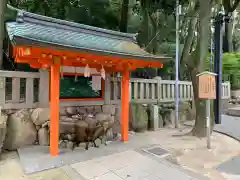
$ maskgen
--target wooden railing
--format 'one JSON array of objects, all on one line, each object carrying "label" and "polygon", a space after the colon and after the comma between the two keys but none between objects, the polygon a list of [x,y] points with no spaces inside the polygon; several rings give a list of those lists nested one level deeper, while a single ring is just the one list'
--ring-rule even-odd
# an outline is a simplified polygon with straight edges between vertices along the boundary
[{"label": "wooden railing", "polygon": [[[175,81],[173,80],[162,80],[159,78],[155,78],[157,79],[131,79],[130,82],[131,86],[130,87],[130,95],[131,99],[129,100],[139,103],[160,103],[173,102],[175,99]],[[188,81],[180,81],[179,84],[179,97],[180,101],[191,101],[193,96],[193,94],[192,83]],[[111,83],[111,92],[113,92],[111,95],[111,103],[114,104],[120,103],[121,93],[121,85],[120,80],[114,79]],[[222,99],[226,99],[230,98],[230,84],[229,82],[225,82],[223,83],[222,84]]]},{"label": "wooden railing", "polygon": [[[26,108],[45,107],[49,107],[49,75],[48,71],[40,70],[40,72],[33,73],[33,72],[5,71],[0,71],[0,108],[5,109],[17,109]],[[167,80],[162,80],[159,78],[154,79],[131,79],[130,84],[130,100],[140,103],[160,103],[173,102],[175,98],[175,81]],[[79,106],[87,104],[96,105],[107,103],[116,104],[120,103],[121,95],[121,80],[114,79],[107,79],[105,85],[105,97],[104,101],[98,102],[90,101],[84,102],[80,101],[76,102],[70,102],[66,104],[62,103],[61,106],[72,106],[79,105]],[[192,83],[185,81],[179,81],[179,95],[180,101],[191,101],[193,96],[192,87]],[[226,99],[230,98],[230,82],[226,82],[222,84],[222,98]]]}]

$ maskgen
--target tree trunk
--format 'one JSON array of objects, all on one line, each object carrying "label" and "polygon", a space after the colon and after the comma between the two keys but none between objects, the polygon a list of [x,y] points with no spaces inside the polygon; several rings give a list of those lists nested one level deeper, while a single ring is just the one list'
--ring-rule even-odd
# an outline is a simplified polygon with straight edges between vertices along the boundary
[{"label": "tree trunk", "polygon": [[198,43],[194,58],[195,62],[195,67],[192,67],[191,74],[192,81],[193,87],[194,97],[196,109],[196,115],[195,124],[192,131],[193,135],[200,137],[202,137],[206,136],[206,102],[198,98],[198,80],[196,76],[198,73],[203,72],[206,68],[206,62],[208,51],[209,37],[210,31],[210,27],[211,9],[212,5],[210,0],[202,0],[200,1],[199,22],[199,35],[197,45]]},{"label": "tree trunk", "polygon": [[129,0],[122,0],[122,7],[121,12],[120,27],[120,31],[123,32],[127,32],[128,20],[128,10]]},{"label": "tree trunk", "polygon": [[2,69],[3,63],[3,43],[5,36],[5,18],[4,20],[7,4],[7,0],[1,0],[0,3],[0,69]]},{"label": "tree trunk", "polygon": [[157,52],[158,35],[158,13],[156,13],[155,17],[157,18],[152,17],[152,14],[150,13],[148,13],[148,16],[151,23],[151,34],[150,38],[151,37],[148,43],[149,43],[148,46],[147,50],[149,50],[147,51],[153,54],[156,54]]}]

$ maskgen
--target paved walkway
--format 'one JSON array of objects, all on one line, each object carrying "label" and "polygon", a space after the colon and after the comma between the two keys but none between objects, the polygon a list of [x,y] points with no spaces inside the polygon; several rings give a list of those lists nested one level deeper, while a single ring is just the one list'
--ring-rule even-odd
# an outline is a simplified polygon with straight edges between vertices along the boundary
[{"label": "paved walkway", "polygon": [[199,178],[195,175],[172,164],[161,158],[158,158],[143,152],[138,152],[133,150],[129,150],[124,152],[98,158],[91,160],[69,165],[63,167],[37,173],[30,175],[26,175],[22,173],[19,167],[16,159],[12,159],[12,161],[8,161],[8,164],[0,164],[0,179],[7,180],[71,180],[177,180],[203,180],[206,178]]},{"label": "paved walkway", "polygon": [[[173,135],[185,133],[191,129],[184,127],[185,128],[181,130],[171,129],[164,129],[160,131],[142,133],[131,136],[131,141],[128,143],[111,143],[108,147],[102,146],[99,149],[91,148],[87,151],[81,152],[81,148],[73,152],[66,154],[61,154],[56,158],[49,158],[49,149],[37,152],[35,148],[33,153],[25,150],[28,161],[19,160],[19,155],[15,152],[12,158],[11,153],[4,154],[3,159],[0,163],[0,180],[59,180],[98,180],[102,180],[110,178],[114,180],[122,179],[133,180],[142,180],[146,179],[155,180],[171,180],[175,179],[192,180],[202,180],[206,179],[203,175],[215,180],[226,179],[215,169],[219,164],[232,158],[240,150],[239,143],[229,137],[221,135],[217,133],[213,133],[212,140],[212,151],[206,150],[206,140],[190,136],[173,136]],[[165,149],[169,152],[160,157],[146,152],[151,147],[157,146]],[[29,175],[25,174],[23,167],[32,167],[34,171],[31,172],[42,171]],[[232,178],[227,179],[232,180]]]},{"label": "paved walkway", "polygon": [[135,151],[130,150],[125,152],[112,155],[92,160],[71,165],[70,167],[78,173],[84,178],[88,180],[121,180],[125,179],[130,180],[177,180],[175,179],[182,180],[194,180],[194,177],[179,169],[162,159],[160,162],[147,156],[142,155],[142,154]]},{"label": "paved walkway", "polygon": [[[214,130],[214,131],[222,133],[230,136],[231,137],[232,137],[240,142],[240,108],[238,107],[234,108],[231,108],[237,116],[223,115],[222,116],[222,120],[221,124],[219,124],[215,125]],[[238,153],[238,155],[224,162],[215,168],[220,172],[227,173],[229,174],[238,175],[236,179],[240,180],[240,157],[240,153]],[[185,124],[189,125],[191,125],[194,123],[192,122],[188,123]]]},{"label": "paved walkway", "polygon": [[[221,124],[215,125],[214,131],[215,130],[222,133],[229,135],[240,141],[240,117],[236,117],[227,115],[222,115],[222,120]],[[239,108],[239,112],[240,114],[240,110]]]}]

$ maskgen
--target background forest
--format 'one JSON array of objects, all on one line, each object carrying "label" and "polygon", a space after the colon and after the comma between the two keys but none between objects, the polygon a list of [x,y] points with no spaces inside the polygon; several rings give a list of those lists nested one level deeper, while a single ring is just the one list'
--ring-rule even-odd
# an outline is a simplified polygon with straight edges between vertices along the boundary
[{"label": "background forest", "polygon": [[[13,7],[48,16],[98,27],[125,32],[138,33],[138,43],[149,52],[158,55],[164,55],[173,57],[172,61],[165,65],[163,69],[141,69],[132,73],[132,77],[136,77],[150,78],[158,75],[165,79],[174,79],[175,75],[174,71],[176,42],[176,0],[7,0],[2,0],[0,8],[1,19],[0,42],[5,38],[4,31],[4,21],[11,21],[15,15],[13,11],[6,7],[7,3]],[[180,71],[179,76],[180,80],[191,80],[193,84],[194,98],[196,106],[196,122],[193,134],[199,136],[204,136],[205,121],[201,121],[205,116],[205,103],[197,98],[197,86],[196,74],[209,68],[209,60],[211,49],[210,42],[212,38],[214,26],[213,27],[214,18],[219,11],[222,11],[231,18],[229,22],[224,24],[223,44],[223,79],[231,81],[232,88],[236,89],[240,89],[240,74],[239,70],[240,66],[240,56],[238,52],[240,51],[240,18],[239,14],[240,10],[239,5],[240,0],[180,0],[181,9],[180,22]],[[11,64],[9,58],[4,55],[0,60],[0,67],[19,68],[17,64]]]}]

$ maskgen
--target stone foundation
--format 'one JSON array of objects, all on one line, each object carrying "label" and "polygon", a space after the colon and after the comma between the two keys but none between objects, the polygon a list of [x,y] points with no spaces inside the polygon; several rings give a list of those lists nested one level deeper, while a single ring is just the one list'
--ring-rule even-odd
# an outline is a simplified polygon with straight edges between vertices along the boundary
[{"label": "stone foundation", "polygon": [[[0,150],[2,145],[4,150],[14,150],[29,145],[34,145],[49,146],[50,117],[50,108],[37,108],[35,109],[7,110],[3,113],[7,116],[0,116]],[[89,122],[98,121],[104,121],[107,119],[112,122],[114,121],[114,125],[108,132],[106,137],[108,141],[112,141],[120,137],[121,127],[121,105],[105,105],[101,106],[97,106],[61,107],[59,112],[60,116],[59,129],[60,127],[60,139],[59,144],[61,148],[72,148],[76,135],[76,129],[75,131],[76,124],[84,120]],[[130,130],[138,130],[156,129],[170,126],[174,124],[174,114],[175,116],[174,104],[162,104],[160,105],[156,105],[159,109],[157,115],[158,127],[153,128],[151,122],[154,116],[155,122],[157,117],[152,114],[151,106],[144,105],[140,113],[138,109],[133,117],[130,112],[129,123]],[[189,103],[184,103],[179,106],[180,113],[180,121],[182,122],[194,119],[194,113]]]},{"label": "stone foundation", "polygon": [[0,154],[1,154],[3,143],[5,139],[6,133],[7,129],[6,131],[7,117],[6,115],[1,115],[0,118]]},{"label": "stone foundation", "polygon": [[[47,146],[49,145],[50,119],[50,108],[38,108],[36,109],[31,109],[11,110],[5,112],[8,114],[7,131],[5,140],[3,144],[3,149],[10,150],[15,150],[22,147],[35,144],[36,145]],[[104,105],[102,106],[71,107],[60,108],[60,121],[59,125],[60,131],[60,140],[59,145],[63,148],[72,148],[75,135],[75,127],[77,122],[84,120],[87,118],[91,117],[91,121],[96,120],[103,121],[107,118],[111,118],[111,120],[114,120],[114,124],[112,128],[108,131],[107,136],[107,140],[111,141],[115,139],[119,136],[120,130],[120,126],[119,115],[116,114],[120,111],[113,105]],[[0,134],[1,132],[1,125],[0,127]],[[0,140],[0,146],[1,144],[1,138]]]}]

